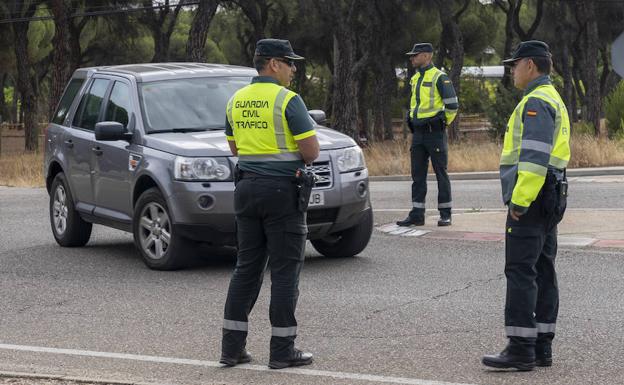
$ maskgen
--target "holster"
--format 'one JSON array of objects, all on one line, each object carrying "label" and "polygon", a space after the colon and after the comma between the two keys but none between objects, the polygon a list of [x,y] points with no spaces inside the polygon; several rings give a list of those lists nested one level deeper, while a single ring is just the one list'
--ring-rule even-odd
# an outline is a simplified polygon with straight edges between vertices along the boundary
[{"label": "holster", "polygon": [[242,174],[238,164],[237,163],[234,169],[234,175],[233,173],[234,182],[235,187],[241,179],[242,178]]},{"label": "holster", "polygon": [[316,182],[317,177],[313,172],[307,171],[303,169],[297,169],[295,178],[297,187],[297,207],[300,212],[305,212],[308,206],[311,193],[314,186]]},{"label": "holster", "polygon": [[567,207],[568,184],[565,172],[561,180],[558,180],[552,173],[548,172],[541,194],[543,214],[548,218],[548,231],[555,226],[562,220]]}]

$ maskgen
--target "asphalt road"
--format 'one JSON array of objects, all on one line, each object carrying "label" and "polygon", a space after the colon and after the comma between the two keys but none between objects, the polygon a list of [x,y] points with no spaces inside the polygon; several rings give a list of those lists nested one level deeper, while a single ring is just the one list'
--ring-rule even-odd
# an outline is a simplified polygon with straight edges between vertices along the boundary
[{"label": "asphalt road", "polygon": [[[268,276],[252,316],[248,346],[254,357],[252,365],[227,370],[215,364],[219,357],[223,302],[233,263],[231,249],[207,250],[207,257],[185,271],[159,272],[146,269],[135,251],[130,234],[97,226],[86,248],[59,248],[51,237],[47,216],[47,194],[41,189],[0,189],[0,371],[61,375],[137,383],[180,384],[438,384],[621,384],[624,373],[622,366],[624,307],[624,253],[571,248],[560,250],[558,261],[561,302],[554,366],[527,373],[491,371],[480,365],[480,355],[504,348],[503,319],[504,293],[503,244],[495,242],[474,242],[398,237],[375,232],[369,246],[358,258],[326,260],[309,247],[300,286],[298,346],[315,353],[316,363],[301,370],[266,371],[270,326],[268,319]],[[621,208],[622,180],[593,179],[575,182],[570,207]],[[408,182],[377,182],[371,188],[377,223],[386,223],[402,216],[409,205]],[[497,181],[458,181],[453,183],[455,208],[501,209]],[[434,209],[435,187],[430,185],[429,201]]]}]

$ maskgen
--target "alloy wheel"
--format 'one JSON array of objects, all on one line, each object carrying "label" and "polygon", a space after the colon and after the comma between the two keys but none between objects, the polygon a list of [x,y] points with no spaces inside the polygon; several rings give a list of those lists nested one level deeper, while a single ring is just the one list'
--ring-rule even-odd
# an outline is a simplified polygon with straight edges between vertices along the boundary
[{"label": "alloy wheel", "polygon": [[67,228],[68,209],[67,204],[67,195],[63,186],[59,184],[54,194],[53,209],[53,222],[55,231],[58,236],[62,236],[65,232]]},{"label": "alloy wheel", "polygon": [[143,209],[140,216],[139,232],[140,244],[146,254],[152,259],[158,260],[163,258],[169,248],[171,240],[171,222],[167,212],[160,204],[153,202],[149,202]]}]

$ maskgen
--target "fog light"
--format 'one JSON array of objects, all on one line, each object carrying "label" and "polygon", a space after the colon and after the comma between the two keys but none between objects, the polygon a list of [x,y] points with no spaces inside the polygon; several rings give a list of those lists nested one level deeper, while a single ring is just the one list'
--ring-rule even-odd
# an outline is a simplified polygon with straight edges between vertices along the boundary
[{"label": "fog light", "polygon": [[367,194],[367,187],[366,182],[362,181],[360,182],[359,182],[356,189],[357,193],[360,198],[364,198]]},{"label": "fog light", "polygon": [[203,195],[198,198],[198,204],[200,208],[204,209],[208,209],[212,208],[215,202],[214,198],[212,196],[208,195]]}]

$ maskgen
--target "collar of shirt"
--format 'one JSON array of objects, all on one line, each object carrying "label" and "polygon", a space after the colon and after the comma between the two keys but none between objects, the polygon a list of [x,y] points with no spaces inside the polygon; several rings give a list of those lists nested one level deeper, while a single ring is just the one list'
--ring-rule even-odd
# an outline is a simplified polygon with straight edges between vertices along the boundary
[{"label": "collar of shirt", "polygon": [[279,81],[276,79],[272,77],[268,76],[257,76],[253,77],[251,82],[252,84],[257,83],[273,83],[279,85],[280,85]]},{"label": "collar of shirt", "polygon": [[528,84],[524,92],[524,96],[528,95],[532,91],[539,86],[547,84],[551,84],[550,76],[546,75],[542,75],[528,83]]},{"label": "collar of shirt", "polygon": [[432,68],[433,68],[433,64],[431,63],[427,65],[427,66],[419,68],[418,71],[422,74],[423,74],[428,70]]}]

